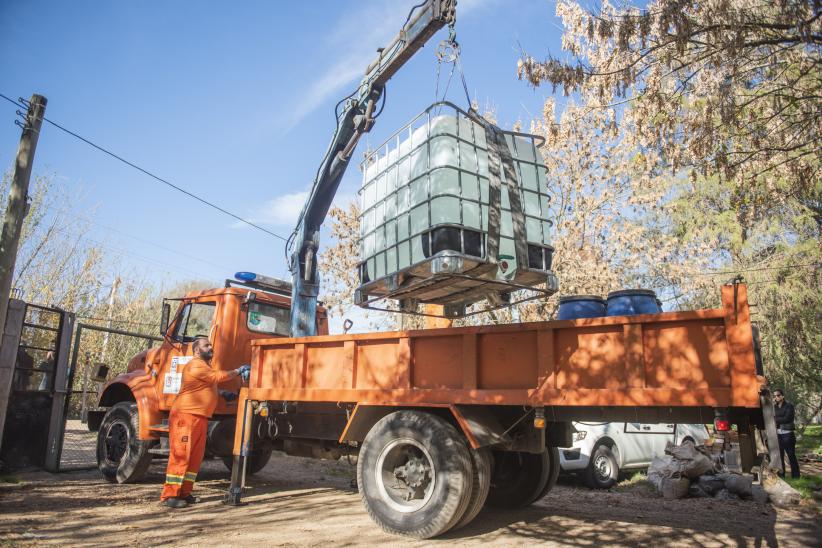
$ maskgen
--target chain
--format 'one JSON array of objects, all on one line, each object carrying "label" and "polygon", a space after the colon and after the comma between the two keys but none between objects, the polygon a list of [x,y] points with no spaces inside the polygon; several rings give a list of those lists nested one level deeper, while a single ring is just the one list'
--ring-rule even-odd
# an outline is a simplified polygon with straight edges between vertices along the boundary
[{"label": "chain", "polygon": [[[465,94],[469,109],[471,108],[472,103],[468,89],[460,57],[461,50],[459,44],[456,39],[456,34],[454,22],[448,24],[449,33],[448,37],[439,43],[435,54],[437,58],[437,68],[435,90],[435,103],[445,99],[447,95],[453,75],[455,70],[459,70],[461,80]],[[448,62],[452,65],[444,91],[440,100],[439,90],[441,73],[441,65]]]}]

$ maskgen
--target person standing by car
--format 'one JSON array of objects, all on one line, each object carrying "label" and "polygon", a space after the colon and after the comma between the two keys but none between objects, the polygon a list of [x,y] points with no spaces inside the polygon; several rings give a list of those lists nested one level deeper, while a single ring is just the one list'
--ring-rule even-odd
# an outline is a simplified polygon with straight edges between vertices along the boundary
[{"label": "person standing by car", "polygon": [[789,402],[785,400],[783,391],[777,388],[773,393],[774,402],[775,422],[777,427],[777,431],[782,468],[784,476],[785,465],[784,458],[786,452],[790,465],[792,478],[800,478],[800,471],[795,449],[796,440],[795,435],[795,413],[794,406]]},{"label": "person standing by car", "polygon": [[182,376],[182,384],[173,404],[169,417],[169,437],[170,451],[164,487],[160,497],[163,505],[172,508],[183,508],[198,501],[191,493],[204,455],[207,433],[208,420],[212,415],[218,403],[218,384],[237,377],[247,380],[250,367],[246,365],[231,371],[214,370],[210,365],[213,354],[213,346],[206,337],[197,337],[192,344],[192,351],[194,358],[187,364]]}]

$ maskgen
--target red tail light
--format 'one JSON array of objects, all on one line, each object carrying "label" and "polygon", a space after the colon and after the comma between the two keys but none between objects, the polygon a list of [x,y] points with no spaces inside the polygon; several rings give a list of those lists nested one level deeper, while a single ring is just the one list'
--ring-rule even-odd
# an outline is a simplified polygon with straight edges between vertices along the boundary
[{"label": "red tail light", "polygon": [[731,430],[731,424],[729,420],[725,419],[716,418],[714,422],[715,430],[718,432],[726,432]]}]

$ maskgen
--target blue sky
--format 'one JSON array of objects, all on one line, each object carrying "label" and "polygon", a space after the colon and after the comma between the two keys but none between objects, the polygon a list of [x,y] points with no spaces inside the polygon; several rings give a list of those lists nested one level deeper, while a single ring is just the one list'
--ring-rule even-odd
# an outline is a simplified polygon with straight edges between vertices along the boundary
[{"label": "blue sky", "polygon": [[[334,128],[333,106],[354,87],[377,50],[397,32],[415,0],[389,0],[286,2],[18,1],[0,3],[0,92],[14,98],[39,93],[49,98],[46,116],[153,172],[281,235],[288,236]],[[44,126],[37,151],[35,173],[54,173],[59,184],[76,197],[94,222],[89,237],[120,257],[114,274],[130,273],[168,282],[196,277],[217,282],[239,270],[251,270],[285,278],[283,242],[248,227],[237,227],[234,221],[158,183],[49,126]],[[503,127],[540,115],[548,88],[535,90],[515,78],[520,46],[536,56],[559,52],[561,31],[552,0],[459,0],[457,34],[469,90],[482,106],[493,104]],[[443,29],[388,84],[387,107],[369,136],[361,142],[354,157],[360,159],[368,143],[377,144],[435,99],[435,45],[447,35]],[[0,105],[0,167],[11,169],[19,138],[13,106],[4,102]],[[355,196],[362,174],[352,163],[337,197],[340,204]],[[455,76],[449,98],[463,107],[467,102]]]}]

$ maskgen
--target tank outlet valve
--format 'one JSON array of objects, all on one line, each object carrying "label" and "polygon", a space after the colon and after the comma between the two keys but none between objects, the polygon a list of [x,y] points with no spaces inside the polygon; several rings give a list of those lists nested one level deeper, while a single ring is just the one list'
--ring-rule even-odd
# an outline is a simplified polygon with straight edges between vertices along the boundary
[{"label": "tank outlet valve", "polygon": [[435,257],[431,264],[431,273],[435,275],[438,274],[446,274],[461,273],[464,269],[464,262],[462,258],[463,257],[444,255],[443,256]]}]

